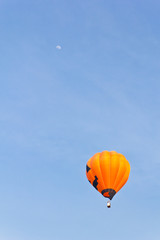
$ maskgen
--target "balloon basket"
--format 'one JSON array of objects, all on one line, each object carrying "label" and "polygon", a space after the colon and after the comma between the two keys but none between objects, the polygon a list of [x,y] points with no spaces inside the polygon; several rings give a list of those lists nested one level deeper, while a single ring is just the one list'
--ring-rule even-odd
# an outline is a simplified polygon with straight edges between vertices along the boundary
[{"label": "balloon basket", "polygon": [[109,200],[107,203],[107,207],[110,208],[111,208],[111,202]]}]

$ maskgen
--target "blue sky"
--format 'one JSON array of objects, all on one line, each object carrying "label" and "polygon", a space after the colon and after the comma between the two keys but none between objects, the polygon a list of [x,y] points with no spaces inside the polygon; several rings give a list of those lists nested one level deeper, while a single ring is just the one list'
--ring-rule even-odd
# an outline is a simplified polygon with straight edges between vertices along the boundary
[{"label": "blue sky", "polygon": [[[159,224],[160,218],[160,182],[159,178],[160,166],[159,144],[160,140],[160,98],[159,94],[160,82],[160,34],[159,30],[160,22],[160,2],[155,0],[129,1],[88,0],[84,1],[45,0],[30,0],[26,1],[14,0],[0,0],[0,141],[0,240],[68,240],[107,239],[132,240],[136,239],[147,240],[159,240],[160,236]],[[111,209],[107,209],[105,200],[88,182],[85,175],[85,165],[89,158],[96,153],[104,150],[114,150],[125,155],[131,166],[131,172],[129,180],[126,185],[113,199]],[[61,50],[56,49],[57,44],[61,46]]]}]

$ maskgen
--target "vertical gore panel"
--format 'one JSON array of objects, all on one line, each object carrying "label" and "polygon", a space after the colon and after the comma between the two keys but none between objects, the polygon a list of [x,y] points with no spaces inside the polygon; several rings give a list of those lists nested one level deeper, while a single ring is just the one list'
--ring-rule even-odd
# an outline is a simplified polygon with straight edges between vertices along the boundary
[{"label": "vertical gore panel", "polygon": [[94,176],[91,170],[91,166],[90,163],[91,159],[89,159],[86,166],[86,174],[88,181],[92,184],[94,180]]},{"label": "vertical gore panel", "polygon": [[95,154],[91,159],[91,163],[90,161],[92,173],[94,173],[94,177],[96,178],[98,183],[97,188],[98,186],[98,190],[101,194],[101,192],[104,188],[105,187],[104,185],[102,176],[100,167],[99,163],[99,159],[100,153]]},{"label": "vertical gore panel", "polygon": [[126,170],[126,166],[125,162],[126,160],[122,154],[119,154],[119,168],[114,184],[113,189],[117,192],[116,190],[124,175]]},{"label": "vertical gore panel", "polygon": [[110,188],[110,152],[106,151],[103,151],[100,155],[99,159],[100,161],[100,167],[103,180],[104,184],[104,187],[105,189]]},{"label": "vertical gore panel", "polygon": [[116,190],[117,193],[124,185],[127,181],[129,177],[130,170],[130,166],[128,161],[126,159],[125,161],[126,169],[124,173],[123,177],[117,186],[115,190]]},{"label": "vertical gore panel", "polygon": [[111,151],[110,154],[110,167],[111,171],[110,178],[110,188],[114,189],[115,190],[113,187],[114,187],[114,184],[118,173],[120,162],[119,158],[119,154],[115,152]]}]

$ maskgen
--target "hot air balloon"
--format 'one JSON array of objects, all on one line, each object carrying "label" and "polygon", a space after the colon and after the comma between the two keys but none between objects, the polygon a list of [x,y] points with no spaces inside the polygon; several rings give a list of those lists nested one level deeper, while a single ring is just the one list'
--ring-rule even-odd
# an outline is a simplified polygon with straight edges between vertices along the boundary
[{"label": "hot air balloon", "polygon": [[[92,157],[88,160],[86,167],[86,174],[88,181],[92,184],[94,188],[100,192],[103,196],[110,199],[111,201],[114,196],[124,185],[127,181],[129,177],[130,169],[130,165],[129,163],[123,155],[114,151],[108,152],[110,151],[104,151],[100,153],[97,153]],[[109,200],[107,203],[107,207],[110,208],[111,204]]]}]

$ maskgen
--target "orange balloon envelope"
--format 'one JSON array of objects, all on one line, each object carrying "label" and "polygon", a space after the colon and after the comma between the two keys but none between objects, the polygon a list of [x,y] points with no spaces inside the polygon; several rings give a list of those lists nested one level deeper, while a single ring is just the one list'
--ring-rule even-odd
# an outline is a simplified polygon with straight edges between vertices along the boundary
[{"label": "orange balloon envelope", "polygon": [[86,167],[86,175],[88,179],[88,180],[94,187],[97,190],[105,197],[110,199],[111,200],[116,193],[122,188],[127,181],[129,177],[130,169],[130,165],[129,163],[123,155],[114,151],[108,152],[109,151],[104,151],[100,153],[97,153],[92,157],[88,160]]}]

